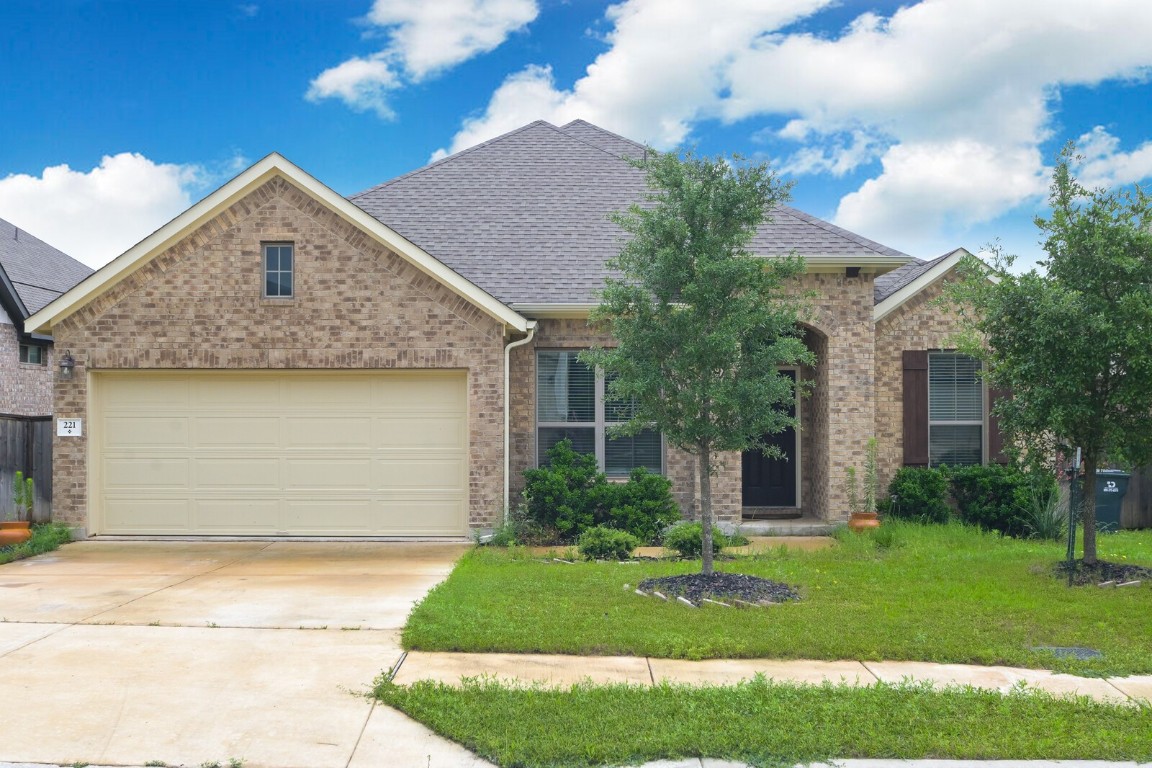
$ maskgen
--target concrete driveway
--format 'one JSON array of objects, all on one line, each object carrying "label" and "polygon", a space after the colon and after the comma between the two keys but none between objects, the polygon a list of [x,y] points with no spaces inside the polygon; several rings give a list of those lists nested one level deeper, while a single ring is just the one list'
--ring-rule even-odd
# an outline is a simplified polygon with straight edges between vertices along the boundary
[{"label": "concrete driveway", "polygon": [[0,719],[0,761],[140,765],[150,761],[192,766],[238,758],[248,767],[365,768],[387,765],[451,766],[487,765],[461,748],[439,738],[405,716],[362,697],[374,678],[400,659],[399,631],[413,604],[446,575],[467,546],[441,543],[187,542],[92,542],[73,543],[50,555],[0,566]]}]

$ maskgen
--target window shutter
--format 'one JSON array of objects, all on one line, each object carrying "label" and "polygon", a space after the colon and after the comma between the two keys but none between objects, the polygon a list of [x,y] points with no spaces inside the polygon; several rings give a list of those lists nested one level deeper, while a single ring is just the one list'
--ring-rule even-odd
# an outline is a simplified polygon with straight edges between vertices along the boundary
[{"label": "window shutter", "polygon": [[988,394],[989,410],[988,424],[989,434],[989,459],[992,463],[1007,464],[1009,460],[1003,449],[1004,444],[998,418],[992,412],[992,408],[999,399],[1010,398],[1011,394],[1009,390],[997,389],[990,389]]},{"label": "window shutter", "polygon": [[909,466],[927,466],[929,462],[928,423],[928,352],[924,350],[904,350],[903,355],[903,441],[904,465]]}]

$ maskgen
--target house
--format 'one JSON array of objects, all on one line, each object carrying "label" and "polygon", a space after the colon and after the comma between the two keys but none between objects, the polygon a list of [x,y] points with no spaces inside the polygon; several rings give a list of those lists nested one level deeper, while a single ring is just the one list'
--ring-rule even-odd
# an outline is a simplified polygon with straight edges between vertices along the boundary
[{"label": "house", "polygon": [[[610,340],[585,322],[622,235],[605,215],[641,198],[645,177],[622,158],[644,152],[644,147],[579,120],[560,127],[538,121],[346,199],[277,154],[269,155],[33,316],[28,328],[50,334],[76,358],[75,375],[56,384],[56,413],[83,426],[56,441],[55,516],[88,534],[457,536],[494,527],[521,488],[521,474],[563,436],[595,455],[610,476],[640,464],[667,474],[686,514],[697,504],[693,459],[651,432],[613,441],[604,432],[612,420],[601,399],[603,379],[576,360],[578,350]],[[804,331],[818,365],[788,373],[813,383],[813,394],[800,403],[800,432],[777,437],[789,460],[768,462],[757,454],[727,455],[713,487],[715,511],[725,520],[784,514],[835,520],[845,517],[844,469],[862,463],[867,436],[878,437],[883,483],[902,464],[925,464],[931,459],[985,461],[998,450],[974,362],[947,351],[957,318],[932,303],[963,252],[924,262],[789,207],[780,207],[750,246],[766,259],[795,249],[809,265],[799,285],[819,296]]]},{"label": "house", "polygon": [[48,421],[53,409],[53,358],[52,337],[32,332],[26,324],[27,318],[91,273],[91,269],[12,224],[0,218],[0,518],[12,513],[11,483],[16,470],[32,476],[36,482],[39,509],[44,509],[50,493],[51,442]]}]

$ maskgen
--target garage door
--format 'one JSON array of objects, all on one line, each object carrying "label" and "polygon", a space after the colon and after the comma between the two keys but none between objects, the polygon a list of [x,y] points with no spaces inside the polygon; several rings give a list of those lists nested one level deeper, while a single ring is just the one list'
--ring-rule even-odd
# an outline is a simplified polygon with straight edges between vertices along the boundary
[{"label": "garage door", "polygon": [[93,529],[110,534],[299,535],[369,536],[390,535],[460,535],[467,532],[467,398],[464,372],[317,372],[94,373],[91,445]]}]

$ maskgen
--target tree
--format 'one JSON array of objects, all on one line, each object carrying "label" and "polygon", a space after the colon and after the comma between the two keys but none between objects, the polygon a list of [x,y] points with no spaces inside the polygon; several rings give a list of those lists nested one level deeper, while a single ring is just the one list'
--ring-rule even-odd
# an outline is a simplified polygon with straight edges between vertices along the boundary
[{"label": "tree", "polygon": [[1039,262],[1044,271],[1008,272],[1015,258],[994,251],[995,280],[989,280],[986,267],[972,257],[962,268],[965,279],[953,292],[952,297],[971,307],[970,324],[980,338],[969,342],[970,350],[984,360],[987,380],[996,388],[1012,390],[1012,399],[1001,400],[995,408],[1008,439],[1034,458],[1079,447],[1083,450],[1086,488],[1083,509],[1085,565],[1096,564],[1095,488],[1097,468],[1106,460],[1142,465],[1152,459],[1152,200],[1139,187],[1122,191],[1088,190],[1074,178],[1069,165],[1077,160],[1074,146],[1065,147],[1055,168],[1050,193],[1051,218],[1036,218],[1047,256]]},{"label": "tree", "polygon": [[787,198],[789,188],[765,165],[746,165],[739,157],[707,159],[651,152],[633,164],[647,173],[647,205],[635,205],[611,218],[632,236],[609,265],[621,276],[609,278],[591,322],[610,331],[619,344],[614,349],[597,348],[584,354],[585,361],[606,371],[609,397],[633,405],[632,419],[619,430],[628,435],[653,426],[661,431],[668,443],[697,456],[704,574],[713,574],[711,480],[717,468],[716,452],[767,448],[763,436],[781,431],[797,421],[788,413],[796,395],[792,381],[778,373],[778,366],[815,362],[803,342],[798,324],[803,298],[790,282],[805,269],[802,260],[794,255],[768,259],[754,257],[745,248],[771,208]]}]

